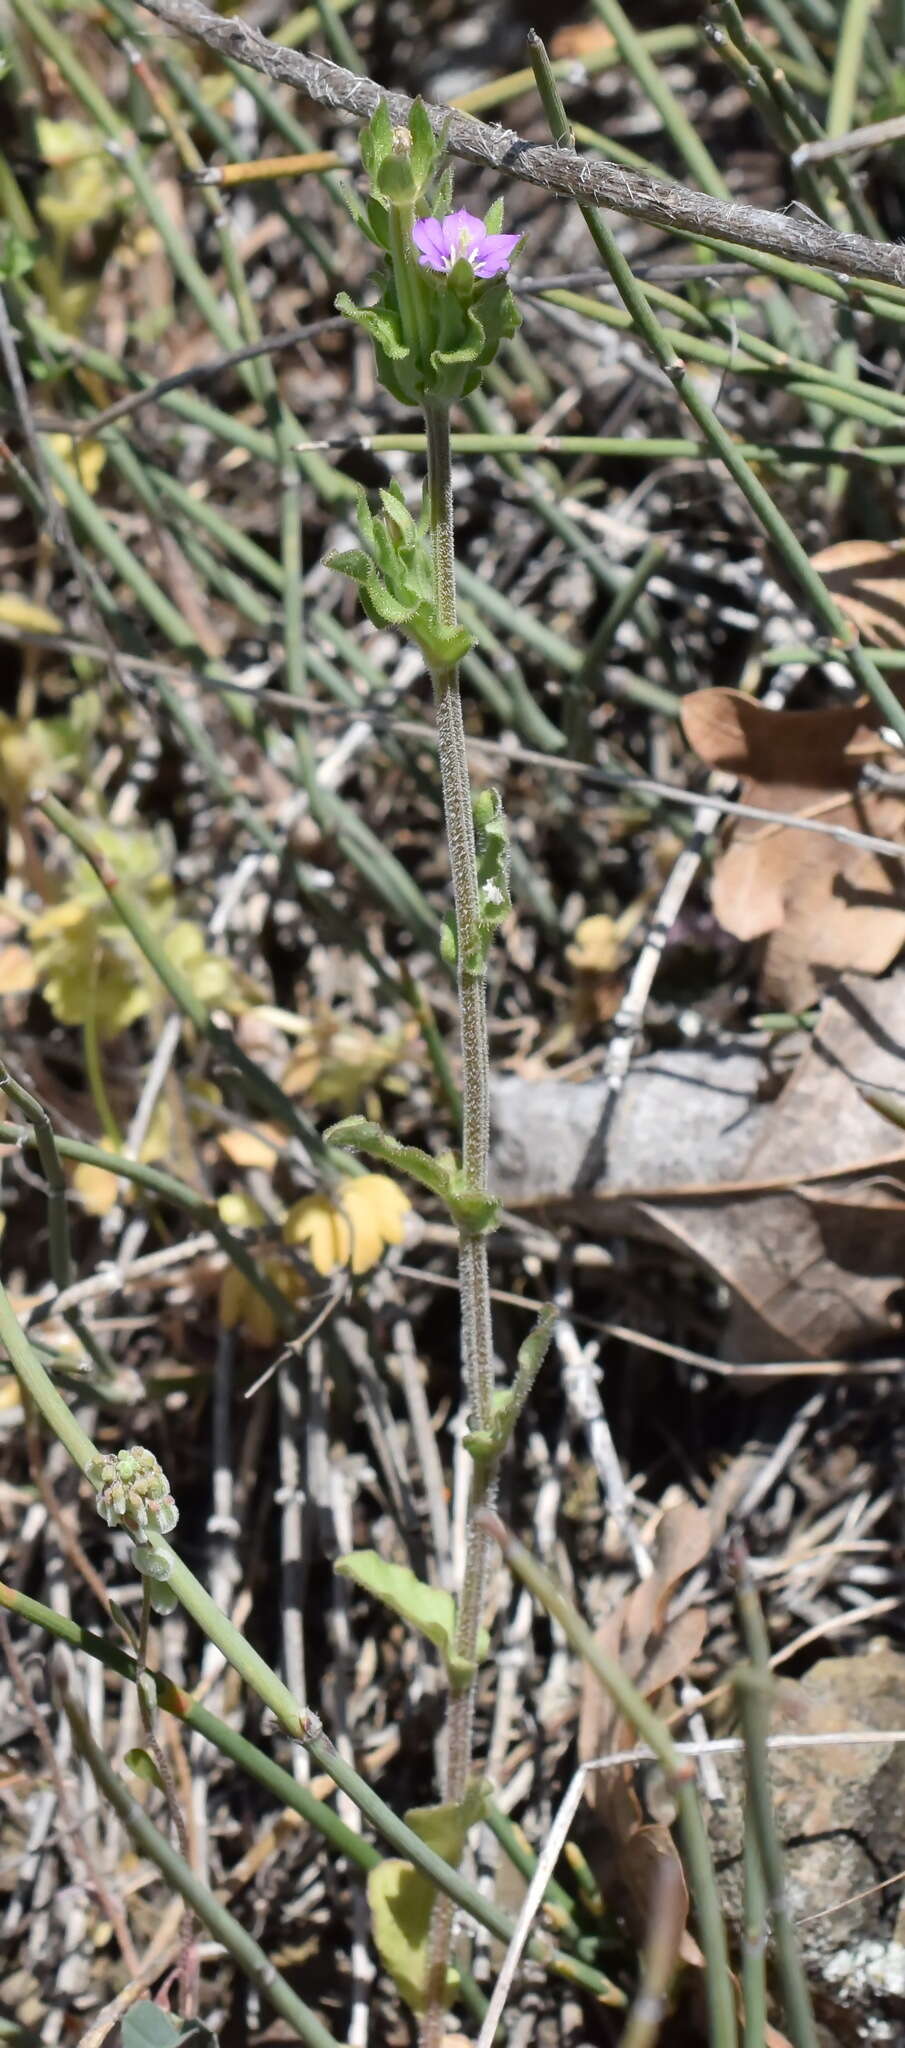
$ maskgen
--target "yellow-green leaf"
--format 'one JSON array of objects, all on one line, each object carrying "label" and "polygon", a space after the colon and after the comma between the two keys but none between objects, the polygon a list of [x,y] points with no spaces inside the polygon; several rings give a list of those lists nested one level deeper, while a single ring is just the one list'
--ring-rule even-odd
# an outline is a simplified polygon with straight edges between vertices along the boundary
[{"label": "yellow-green leaf", "polygon": [[[335,1570],[351,1579],[432,1642],[443,1658],[451,1684],[456,1688],[468,1684],[475,1666],[455,1651],[456,1606],[451,1592],[422,1583],[409,1568],[384,1559],[371,1549],[352,1552],[336,1561]],[[486,1655],[487,1633],[482,1630],[477,1656]]]},{"label": "yellow-green leaf", "polygon": [[405,1815],[406,1824],[416,1833],[421,1841],[455,1869],[460,1863],[469,1829],[482,1817],[489,1786],[478,1776],[472,1782],[463,1802],[439,1804],[428,1807],[409,1810]]},{"label": "yellow-green leaf", "polygon": [[126,1752],[124,1761],[133,1774],[159,1791],[164,1792],[163,1783],[156,1763],[148,1751],[140,1747],[135,1747]]},{"label": "yellow-green leaf", "polygon": [[[416,2015],[425,2009],[429,1953],[428,1949],[430,1922],[436,1889],[414,1866],[400,1859],[387,1859],[369,1872],[367,1887],[374,1941],[381,1959],[405,2001]],[[458,1982],[457,1973],[450,1971],[447,1975],[445,2003],[450,2004]]]},{"label": "yellow-green leaf", "polygon": [[47,608],[34,602],[17,592],[5,592],[0,595],[0,623],[22,631],[57,635],[63,631],[62,624]]}]

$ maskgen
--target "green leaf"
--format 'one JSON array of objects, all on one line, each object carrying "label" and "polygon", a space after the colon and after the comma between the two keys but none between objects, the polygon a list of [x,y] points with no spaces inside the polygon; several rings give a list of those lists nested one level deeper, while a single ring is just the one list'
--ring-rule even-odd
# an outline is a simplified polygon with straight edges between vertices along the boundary
[{"label": "green leaf", "polygon": [[126,1752],[124,1762],[134,1775],[143,1781],[152,1785],[162,1793],[165,1789],[157,1765],[148,1751],[140,1747],[135,1747]]},{"label": "green leaf", "polygon": [[394,594],[380,576],[374,570],[360,586],[362,601],[373,623],[400,626],[408,624],[413,616],[413,606],[402,597]]},{"label": "green leaf", "polygon": [[556,1318],[556,1307],[551,1304],[545,1307],[519,1349],[517,1356],[517,1373],[511,1390],[498,1390],[494,1397],[493,1419],[489,1429],[470,1433],[465,1439],[465,1446],[477,1463],[488,1463],[497,1460],[507,1444],[532,1389],[549,1347]]},{"label": "green leaf", "polygon": [[418,194],[418,181],[411,152],[398,151],[386,158],[377,173],[376,191],[392,205],[411,207],[416,201]]},{"label": "green leaf", "polygon": [[486,1807],[490,1789],[489,1783],[476,1776],[470,1784],[464,1800],[459,1803],[446,1803],[407,1811],[404,1817],[407,1824],[423,1843],[454,1868],[459,1866],[469,1831],[482,1817]]},{"label": "green leaf", "polygon": [[501,800],[496,789],[485,789],[474,799],[473,808],[476,832],[479,891],[479,932],[476,945],[464,959],[468,972],[484,973],[490,944],[496,930],[511,910],[509,883],[510,851],[508,829]]},{"label": "green leaf", "polygon": [[[354,1552],[336,1561],[335,1570],[351,1579],[432,1642],[441,1654],[453,1691],[461,1690],[470,1683],[476,1665],[455,1651],[456,1606],[452,1594],[419,1581],[410,1568],[385,1560],[371,1549]],[[485,1656],[489,1639],[486,1631],[482,1631],[478,1649],[479,1658]]]},{"label": "green leaf", "polygon": [[360,136],[360,149],[363,166],[371,182],[375,182],[381,164],[387,155],[392,154],[393,146],[393,126],[386,98],[381,98],[370,120],[362,130]]},{"label": "green leaf", "polygon": [[122,2021],[121,2036],[122,2048],[209,2048],[216,2048],[215,2036],[208,2027],[199,2021],[178,2021],[148,2001],[141,2001],[132,2008]]},{"label": "green leaf", "polygon": [[[436,1891],[435,1886],[410,1864],[399,1859],[387,1859],[369,1872],[367,1890],[374,1941],[383,1964],[394,1980],[401,1996],[415,2014],[425,2011],[429,1955],[430,1922]],[[450,2004],[458,1984],[457,1972],[448,1971],[445,2004]]]},{"label": "green leaf", "polygon": [[412,139],[412,162],[419,192],[424,190],[432,177],[444,147],[446,123],[439,138],[435,135],[424,105],[420,98],[415,98],[409,113],[408,124]]},{"label": "green leaf", "polygon": [[389,250],[389,231],[386,205],[377,197],[372,195],[368,199],[366,207],[366,216],[368,237],[375,245],[385,252]]},{"label": "green leaf", "polygon": [[147,2001],[142,2001],[131,2009],[122,2022],[122,2048],[175,2048],[183,2037],[179,2025],[158,2007]]},{"label": "green leaf", "polygon": [[131,2008],[122,2021],[121,2034],[122,2048],[216,2048],[216,2038],[209,2028],[199,2021],[178,2021],[152,2003],[143,2000]]},{"label": "green leaf", "polygon": [[436,620],[434,616],[419,613],[413,622],[411,629],[423,652],[426,664],[431,670],[456,666],[470,650],[474,643],[472,634],[463,626],[444,628]]},{"label": "green leaf", "polygon": [[[374,1939],[384,1965],[393,1977],[402,1997],[416,2014],[424,2010],[429,1956],[428,1940],[436,1887],[409,1863],[391,1858],[369,1873],[368,1894]],[[482,1817],[489,1787],[477,1777],[470,1784],[464,1801],[410,1810],[404,1819],[422,1841],[453,1868],[459,1867],[469,1829]],[[446,2004],[451,2003],[458,1985],[458,1974],[451,1969],[446,1980]]]},{"label": "green leaf", "polygon": [[159,1546],[153,1536],[146,1542],[133,1544],[131,1552],[131,1563],[143,1578],[164,1582],[169,1578],[171,1567],[171,1558]]},{"label": "green leaf", "polygon": [[442,218],[452,210],[453,194],[453,168],[449,164],[444,170],[437,184],[431,203],[430,211],[435,218]]},{"label": "green leaf", "polygon": [[376,307],[362,308],[357,306],[347,293],[339,292],[335,300],[336,309],[362,326],[386,357],[395,362],[405,359],[410,352],[401,340],[389,313]]},{"label": "green leaf", "polygon": [[7,225],[0,241],[0,277],[12,281],[19,279],[27,275],[33,267],[39,246],[37,241],[29,240]]},{"label": "green leaf", "polygon": [[498,1199],[485,1190],[476,1189],[471,1186],[461,1168],[456,1168],[451,1174],[446,1196],[447,1204],[454,1219],[462,1230],[473,1236],[486,1234],[496,1228],[501,1205]]},{"label": "green leaf", "polygon": [[373,565],[362,549],[334,550],[324,556],[324,566],[337,573],[342,574],[362,584],[373,572]]},{"label": "green leaf", "polygon": [[417,1147],[402,1144],[376,1123],[360,1116],[350,1116],[331,1127],[325,1134],[327,1143],[363,1152],[392,1166],[416,1180],[445,1203],[453,1220],[470,1235],[479,1235],[495,1228],[500,1208],[500,1202],[486,1191],[473,1188],[451,1153],[433,1157]]},{"label": "green leaf", "polygon": [[409,1568],[384,1559],[374,1550],[355,1551],[337,1560],[335,1568],[340,1574],[351,1579],[416,1629],[435,1645],[445,1658],[452,1645],[455,1628],[455,1602],[451,1592],[422,1583]]},{"label": "green leaf", "polygon": [[451,1154],[433,1156],[417,1147],[404,1144],[385,1131],[376,1123],[357,1114],[341,1120],[326,1132],[326,1142],[344,1149],[358,1150],[395,1167],[417,1181],[443,1200],[447,1200],[451,1172],[455,1163]]},{"label": "green leaf", "polygon": [[504,201],[500,196],[490,207],[485,218],[485,231],[489,234],[495,234],[501,232],[504,210]]}]

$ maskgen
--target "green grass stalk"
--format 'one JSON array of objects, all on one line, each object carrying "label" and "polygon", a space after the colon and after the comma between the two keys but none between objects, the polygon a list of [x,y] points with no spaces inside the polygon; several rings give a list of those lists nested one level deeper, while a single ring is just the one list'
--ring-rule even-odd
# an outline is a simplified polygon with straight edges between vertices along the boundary
[{"label": "green grass stalk", "polygon": [[[794,532],[717,417],[666,336],[613,233],[595,208],[580,208],[592,238],[642,338],[715,453],[721,459],[774,546],[788,574],[823,627],[839,640],[840,650],[858,684],[870,694],[885,720],[905,742],[905,710],[869,655],[852,636],[850,627]],[[563,143],[569,134],[566,119],[540,38],[532,38],[532,51],[540,92],[555,141]],[[840,451],[831,450],[832,458],[838,461]]]}]

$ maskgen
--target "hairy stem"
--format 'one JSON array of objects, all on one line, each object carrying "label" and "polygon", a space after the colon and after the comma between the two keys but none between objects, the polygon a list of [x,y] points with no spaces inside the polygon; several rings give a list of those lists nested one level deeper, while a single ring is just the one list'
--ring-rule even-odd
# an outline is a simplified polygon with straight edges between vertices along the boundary
[{"label": "hairy stem", "polygon": [[[456,924],[462,1070],[462,1164],[471,1189],[486,1192],[489,1132],[489,1067],[484,976],[464,964],[479,952],[479,889],[474,826],[458,668],[437,669],[432,673],[444,811],[449,849]],[[461,1231],[459,1249],[463,1365],[474,1427],[487,1429],[492,1421],[493,1352],[486,1238]],[[446,406],[425,405],[429,498],[437,621],[448,630],[457,623],[449,416]],[[490,1541],[475,1520],[479,1509],[493,1505],[496,1488],[495,1466],[475,1464],[467,1519],[465,1572],[458,1607],[455,1651],[473,1664],[476,1660]],[[465,1798],[470,1774],[475,1681],[452,1693],[447,1720],[443,1799],[457,1805]],[[422,2048],[437,2048],[444,2034],[444,1992],[453,1924],[453,1906],[446,1897],[438,1896],[432,1919],[427,2004],[421,2031]]]}]

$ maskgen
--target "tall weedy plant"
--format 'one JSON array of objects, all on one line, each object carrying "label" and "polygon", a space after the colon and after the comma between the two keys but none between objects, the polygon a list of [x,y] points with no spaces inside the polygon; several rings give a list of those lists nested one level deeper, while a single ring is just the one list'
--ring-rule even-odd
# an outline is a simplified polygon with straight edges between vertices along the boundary
[{"label": "tall weedy plant", "polygon": [[[468,1444],[473,1461],[463,1582],[455,1602],[367,1553],[343,1561],[345,1570],[383,1596],[440,1644],[445,1657],[450,1687],[442,1791],[443,1840],[446,1856],[457,1861],[481,1798],[472,1778],[472,1724],[489,1540],[478,1512],[493,1505],[499,1456],[542,1360],[549,1330],[546,1322],[526,1341],[512,1391],[496,1398],[487,1251],[498,1207],[488,1190],[489,1071],[485,987],[487,956],[494,933],[509,908],[507,827],[497,792],[470,790],[458,666],[472,637],[457,619],[449,407],[476,389],[502,341],[513,335],[520,320],[507,278],[520,237],[502,232],[502,203],[496,203],[485,220],[452,206],[452,173],[438,174],[442,148],[418,102],[407,127],[395,130],[382,102],[363,136],[362,155],[371,190],[359,224],[380,255],[379,298],[362,308],[342,293],[337,302],[373,339],[379,378],[399,403],[423,412],[427,445],[427,481],[419,514],[412,514],[397,484],[381,492],[382,514],[374,516],[362,495],[358,517],[363,547],[330,557],[333,566],[356,580],[371,620],[406,630],[421,652],[432,680],[454,909],[446,922],[442,950],[457,976],[462,1064],[462,1154],[438,1159],[394,1141],[375,1125],[354,1117],[333,1128],[332,1139],[402,1167],[444,1199],[458,1229],[463,1365],[472,1423]],[[414,2002],[422,2009],[422,2048],[438,2048],[452,1984],[449,1962],[453,1907],[446,1897],[430,1901],[429,1932]],[[424,1895],[415,1902],[424,1916],[429,1902]],[[375,1932],[381,1937],[381,1914],[375,1910]],[[438,1812],[424,1821],[436,1829]]]}]

